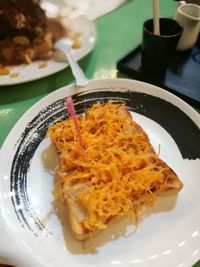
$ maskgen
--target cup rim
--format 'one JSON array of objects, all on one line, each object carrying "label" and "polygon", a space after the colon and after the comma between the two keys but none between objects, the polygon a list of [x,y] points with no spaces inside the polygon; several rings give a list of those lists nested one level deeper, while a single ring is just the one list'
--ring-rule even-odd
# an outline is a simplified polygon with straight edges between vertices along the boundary
[{"label": "cup rim", "polygon": [[179,22],[172,18],[169,18],[161,17],[160,16],[159,21],[162,20],[166,20],[175,22],[180,28],[180,31],[175,34],[167,35],[162,35],[164,34],[159,35],[155,35],[155,34],[147,29],[146,30],[145,23],[146,23],[150,21],[154,22],[153,21],[153,18],[148,19],[144,21],[143,27],[144,31],[145,31],[149,34],[153,36],[161,37],[162,39],[162,37],[173,38],[182,34],[183,30],[183,26]]},{"label": "cup rim", "polygon": [[199,6],[195,4],[190,3],[186,3],[181,5],[177,8],[178,10],[182,15],[187,17],[195,21],[200,21],[200,16],[199,14],[199,18],[197,18],[186,13],[181,10],[184,6],[191,6],[196,8],[199,9],[199,13],[200,11],[200,6]]}]

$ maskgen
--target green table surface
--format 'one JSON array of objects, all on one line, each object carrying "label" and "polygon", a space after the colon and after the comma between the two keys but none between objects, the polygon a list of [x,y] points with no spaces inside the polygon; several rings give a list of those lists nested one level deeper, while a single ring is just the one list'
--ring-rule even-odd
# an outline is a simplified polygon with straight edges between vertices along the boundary
[{"label": "green table surface", "polygon": [[[106,78],[125,77],[116,70],[116,62],[126,54],[135,48],[141,43],[142,37],[142,26],[144,21],[148,18],[152,17],[152,0],[133,0],[122,6],[116,10],[96,20],[94,23],[96,27],[98,36],[96,44],[92,52],[79,62],[86,75],[89,79],[94,78]],[[37,101],[51,92],[74,81],[70,68],[68,68],[60,72],[39,80],[19,85],[9,86],[4,86],[0,87],[0,146],[2,145],[9,132],[22,115]],[[176,6],[176,2],[172,0],[160,0],[160,16],[166,17],[170,17],[174,14]],[[200,267],[200,262],[195,265],[195,267]]]}]

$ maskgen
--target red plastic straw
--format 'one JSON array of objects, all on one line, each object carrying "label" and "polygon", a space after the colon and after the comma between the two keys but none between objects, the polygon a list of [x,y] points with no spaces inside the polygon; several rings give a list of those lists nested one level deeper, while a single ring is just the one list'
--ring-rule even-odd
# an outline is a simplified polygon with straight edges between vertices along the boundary
[{"label": "red plastic straw", "polygon": [[80,132],[80,128],[79,127],[77,118],[76,113],[74,107],[73,101],[71,97],[72,96],[70,96],[66,98],[66,105],[69,112],[74,122],[75,128],[77,132],[77,134],[81,147],[84,147],[84,143]]}]

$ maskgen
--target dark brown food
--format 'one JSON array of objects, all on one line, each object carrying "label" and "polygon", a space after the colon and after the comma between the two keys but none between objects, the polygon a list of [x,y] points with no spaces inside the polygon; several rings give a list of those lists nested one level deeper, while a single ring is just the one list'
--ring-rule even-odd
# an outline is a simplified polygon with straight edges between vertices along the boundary
[{"label": "dark brown food", "polygon": [[16,36],[27,36],[30,40],[35,38],[36,36],[40,36],[45,34],[46,29],[47,25],[46,17],[44,11],[40,7],[39,3],[35,1],[31,0],[0,0],[0,38],[1,40],[9,36],[11,37]]},{"label": "dark brown food", "polygon": [[[64,36],[65,32],[61,24],[58,26],[58,22],[48,21],[45,13],[40,6],[40,1],[28,0],[0,0],[0,63],[4,65],[6,64],[27,63],[31,63],[32,60],[42,57],[48,54],[51,50],[53,46],[52,44],[58,37],[60,38]],[[59,31],[51,30],[55,28],[61,30]],[[55,35],[55,32],[59,32],[59,36]],[[54,22],[56,26],[52,26]]]}]

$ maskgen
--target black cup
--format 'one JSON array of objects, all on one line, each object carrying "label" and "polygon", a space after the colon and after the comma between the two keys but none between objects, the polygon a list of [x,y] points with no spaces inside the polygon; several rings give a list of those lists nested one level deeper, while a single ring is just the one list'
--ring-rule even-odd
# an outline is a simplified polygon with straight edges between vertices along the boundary
[{"label": "black cup", "polygon": [[167,68],[169,61],[175,52],[177,45],[182,33],[183,29],[181,25],[176,21],[170,18],[160,18],[160,35],[155,35],[153,32],[153,19],[148,20],[144,22],[143,31],[142,55],[142,74],[145,78],[148,81],[156,84],[160,84],[164,80]]}]

